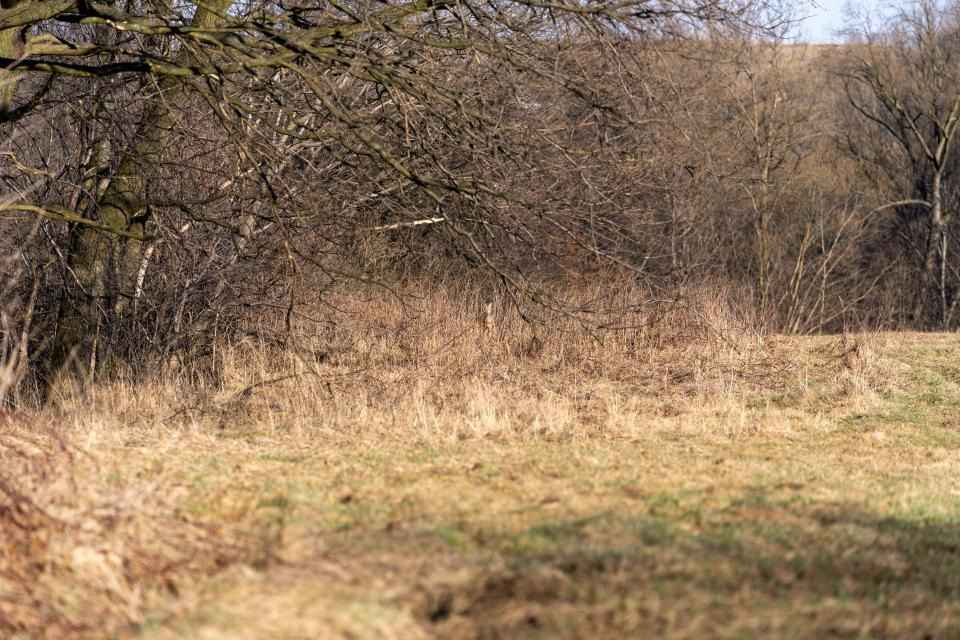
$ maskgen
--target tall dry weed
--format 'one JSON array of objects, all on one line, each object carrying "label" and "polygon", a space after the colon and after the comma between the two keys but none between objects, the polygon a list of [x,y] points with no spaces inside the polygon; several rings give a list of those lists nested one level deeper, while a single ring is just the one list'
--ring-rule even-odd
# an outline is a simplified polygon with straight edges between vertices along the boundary
[{"label": "tall dry weed", "polygon": [[[347,292],[328,295],[322,305],[301,312],[311,320],[295,324],[283,340],[252,338],[218,345],[219,384],[209,387],[191,386],[189,370],[179,380],[177,370],[165,369],[150,396],[181,399],[167,417],[170,424],[215,423],[227,432],[244,424],[271,425],[281,430],[302,430],[352,437],[360,431],[399,430],[425,437],[514,437],[535,434],[567,438],[580,426],[595,427],[637,397],[654,406],[672,397],[715,396],[743,386],[760,387],[781,385],[785,367],[773,368],[762,335],[728,289],[709,287],[691,288],[679,299],[661,300],[629,279],[600,278],[579,287],[557,286],[538,305],[518,305],[516,297],[482,285],[411,283],[375,298]],[[150,410],[127,408],[120,413],[150,416]]]}]

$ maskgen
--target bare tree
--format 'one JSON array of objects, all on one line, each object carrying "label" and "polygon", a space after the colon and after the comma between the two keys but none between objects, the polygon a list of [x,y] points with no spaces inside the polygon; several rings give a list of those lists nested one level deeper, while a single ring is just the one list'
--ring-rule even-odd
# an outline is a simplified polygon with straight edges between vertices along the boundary
[{"label": "bare tree", "polygon": [[[856,35],[838,72],[845,89],[851,117],[847,122],[846,145],[876,186],[890,198],[877,209],[894,211],[898,218],[898,229],[917,259],[922,278],[913,306],[914,323],[925,326],[949,327],[958,298],[955,292],[959,279],[948,252],[950,234],[960,193],[955,147],[960,125],[960,5],[932,0],[920,0],[905,7],[882,27],[874,28],[867,24],[852,33]],[[911,232],[919,225],[919,233]]]},{"label": "bare tree", "polygon": [[[201,3],[4,0],[0,8],[0,112],[8,127],[39,126],[30,114],[43,112],[55,132],[67,110],[63,96],[76,88],[84,94],[95,124],[86,149],[64,150],[58,158],[5,156],[24,182],[31,171],[42,173],[50,186],[72,180],[74,197],[16,197],[4,209],[68,223],[72,230],[62,258],[64,295],[46,369],[51,377],[71,360],[85,370],[96,368],[104,333],[136,312],[151,261],[172,256],[188,237],[195,241],[194,262],[227,268],[266,235],[278,240],[272,256],[314,266],[331,279],[347,273],[346,265],[322,259],[329,247],[348,247],[361,227],[418,229],[522,289],[513,243],[527,244],[547,256],[560,256],[564,244],[610,258],[629,236],[618,237],[623,222],[593,211],[586,219],[566,219],[512,187],[531,166],[529,136],[511,117],[534,104],[536,86],[556,86],[597,114],[614,114],[606,88],[594,81],[591,68],[575,64],[575,54],[594,42],[598,56],[616,56],[619,45],[695,35],[709,28],[756,29],[761,0],[629,0],[625,2],[439,1],[321,3],[217,0]],[[315,210],[317,185],[346,195],[335,210]],[[578,141],[538,136],[560,153]],[[229,245],[199,231],[216,227],[225,230]],[[299,242],[301,229],[310,229],[311,247]],[[232,285],[222,277],[208,297]],[[183,318],[180,303],[173,312],[176,327]]]}]

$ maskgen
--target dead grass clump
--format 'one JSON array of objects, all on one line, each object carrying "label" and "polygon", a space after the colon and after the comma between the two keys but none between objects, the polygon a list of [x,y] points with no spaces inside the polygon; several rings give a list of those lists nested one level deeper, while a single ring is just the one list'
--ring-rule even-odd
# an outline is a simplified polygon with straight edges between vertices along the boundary
[{"label": "dead grass clump", "polygon": [[910,366],[884,353],[889,351],[889,338],[882,334],[861,333],[856,335],[842,334],[838,336],[826,336],[815,339],[814,345],[803,364],[814,370],[814,377],[819,379],[821,388],[821,399],[825,402],[845,402],[853,400],[861,404],[876,403],[880,395],[888,394],[897,390],[897,386],[909,375]]},{"label": "dead grass clump", "polygon": [[[722,286],[703,286],[683,291],[679,297],[664,300],[636,282],[621,276],[597,274],[588,284],[541,287],[536,302],[518,300],[518,296],[479,285],[416,283],[371,298],[351,292],[327,295],[323,304],[303,312],[312,321],[300,323],[288,343],[307,369],[367,370],[386,380],[439,380],[477,378],[496,383],[507,378],[565,379],[580,377],[601,378],[642,385],[653,391],[674,392],[687,381],[714,392],[765,357],[763,332],[732,290]],[[273,363],[286,367],[290,357],[272,357]]]},{"label": "dead grass clump", "polygon": [[0,637],[75,637],[93,633],[107,635],[143,622],[144,611],[156,597],[179,591],[184,582],[217,571],[239,554],[223,531],[184,517],[175,506],[176,488],[137,483],[116,487],[98,477],[97,463],[61,435],[62,429],[40,420],[7,415],[0,420]]},{"label": "dead grass clump", "polygon": [[[578,288],[557,289],[549,298],[556,307],[518,308],[508,294],[494,295],[481,287],[409,284],[407,293],[395,291],[373,298],[344,293],[307,312],[312,322],[298,324],[281,348],[272,341],[249,340],[216,346],[222,374],[218,386],[196,387],[168,372],[142,392],[102,390],[104,409],[140,424],[160,421],[167,426],[215,425],[224,436],[242,435],[249,429],[287,433],[324,433],[334,438],[385,435],[418,439],[527,438],[563,439],[633,431],[640,415],[680,416],[690,409],[720,403],[749,417],[745,398],[797,391],[804,383],[797,374],[805,361],[793,348],[783,348],[756,327],[749,314],[739,311],[737,294],[720,286],[689,289],[680,300],[658,301],[635,283],[613,279]],[[820,359],[832,362],[832,352]]]}]

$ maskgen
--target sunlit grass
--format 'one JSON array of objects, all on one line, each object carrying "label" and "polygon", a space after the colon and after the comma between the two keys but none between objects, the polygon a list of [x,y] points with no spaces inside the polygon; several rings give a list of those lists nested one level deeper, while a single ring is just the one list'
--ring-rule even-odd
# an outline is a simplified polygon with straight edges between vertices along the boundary
[{"label": "sunlit grass", "polygon": [[[4,421],[0,502],[0,627],[4,634],[160,638],[668,637],[673,638],[795,637],[948,638],[960,635],[960,413],[952,356],[960,342],[954,335],[912,334],[806,338],[761,337],[719,322],[668,340],[669,327],[600,344],[585,334],[539,332],[543,349],[534,356],[517,349],[531,338],[520,323],[495,336],[470,314],[409,318],[383,310],[381,327],[328,339],[345,341],[338,356],[318,364],[251,344],[224,347],[222,383],[206,387],[185,386],[169,371],[150,383],[107,385],[36,416],[12,415]],[[255,386],[293,370],[298,377]],[[402,348],[378,335],[398,335]],[[857,344],[856,360],[842,357]]]}]

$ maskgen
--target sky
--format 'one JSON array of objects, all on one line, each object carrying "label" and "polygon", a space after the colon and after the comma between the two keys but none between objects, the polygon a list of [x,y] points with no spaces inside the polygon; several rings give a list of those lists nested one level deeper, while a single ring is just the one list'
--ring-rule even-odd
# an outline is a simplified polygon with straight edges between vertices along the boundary
[{"label": "sky", "polygon": [[892,4],[889,0],[832,0],[800,0],[794,5],[799,16],[809,16],[799,27],[802,41],[817,43],[837,42],[841,39],[835,32],[845,27],[845,8],[849,5],[870,12],[879,12],[880,8]]}]

